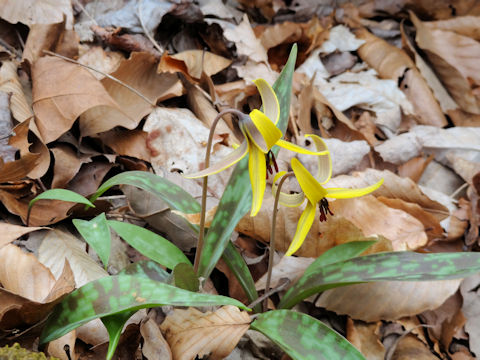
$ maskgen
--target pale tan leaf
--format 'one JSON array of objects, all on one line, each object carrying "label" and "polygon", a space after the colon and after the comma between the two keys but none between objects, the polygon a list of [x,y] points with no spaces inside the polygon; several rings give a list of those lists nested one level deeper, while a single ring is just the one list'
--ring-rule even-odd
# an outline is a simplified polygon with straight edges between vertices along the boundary
[{"label": "pale tan leaf", "polygon": [[221,359],[229,355],[244,333],[248,330],[250,322],[250,318],[247,312],[241,311],[236,307],[232,306],[224,306],[213,312],[203,313],[193,307],[186,310],[175,309],[172,315],[169,315],[160,327],[170,345],[174,359],[182,360],[193,359],[198,355],[200,357],[207,355],[212,359]]},{"label": "pale tan leaf", "polygon": [[[75,344],[77,336],[75,330],[74,330],[50,342],[49,341],[46,351],[46,353],[51,356],[58,358],[62,360],[74,360],[78,359],[78,355],[75,351]],[[65,349],[66,346],[69,346],[68,350]],[[67,356],[67,351],[70,353]]]},{"label": "pale tan leaf", "polygon": [[144,344],[142,348],[142,352],[145,357],[149,360],[154,360],[158,359],[167,360],[172,360],[172,354],[169,346],[167,342],[164,338],[156,322],[151,318],[145,322],[140,325],[140,332],[144,339]]},{"label": "pale tan leaf", "polygon": [[128,129],[134,129],[143,117],[149,114],[153,109],[152,104],[183,94],[183,87],[176,74],[156,74],[157,61],[153,55],[143,52],[141,53],[132,53],[130,58],[122,61],[117,69],[110,75],[135,89],[147,99],[144,99],[121,84],[108,78],[100,80],[103,86],[120,107],[121,114],[115,108],[99,107],[90,109],[80,117],[80,129],[83,136],[88,136],[109,130],[116,126],[122,126]]},{"label": "pale tan leaf", "polygon": [[382,78],[397,80],[403,77],[402,86],[400,87],[412,104],[414,108],[414,112],[418,117],[419,123],[438,126],[445,126],[447,123],[442,111],[426,82],[418,71],[413,62],[404,51],[373,35],[365,29],[361,29],[356,32],[356,36],[367,42],[358,49],[359,56],[376,70]]},{"label": "pale tan leaf", "polygon": [[[78,58],[78,62],[84,65],[86,65],[107,74],[114,72],[120,66],[121,62],[125,59],[124,55],[120,52],[108,51],[104,50],[101,46],[92,46],[84,53]],[[89,70],[92,74],[94,76],[99,80],[103,79],[106,76],[96,71]]]},{"label": "pale tan leaf", "polygon": [[432,29],[437,29],[455,32],[455,33],[469,37],[474,38],[472,39],[480,40],[480,34],[479,25],[480,17],[476,16],[459,16],[448,19],[423,23],[429,28]]},{"label": "pale tan leaf", "polygon": [[2,234],[0,241],[0,248],[22,236],[28,233],[46,228],[41,227],[28,227],[17,225],[11,224],[4,222],[0,222],[0,234]]},{"label": "pale tan leaf", "polygon": [[60,230],[56,229],[51,231],[45,236],[39,249],[39,253],[38,257],[40,262],[49,267],[51,271],[55,276],[59,276],[65,259],[67,258],[74,274],[77,287],[80,287],[89,282],[108,275],[109,274],[86,253],[86,243],[81,241],[71,234]]},{"label": "pale tan leaf", "polygon": [[39,59],[32,67],[33,99],[33,107],[36,117],[36,124],[44,142],[48,143],[56,139],[69,130],[78,116],[93,107],[104,106],[118,109],[118,105],[105,90],[100,82],[84,68],[80,66],[55,57],[48,56]]},{"label": "pale tan leaf", "polygon": [[172,55],[170,57],[184,62],[190,76],[199,79],[203,71],[207,76],[211,76],[221,71],[230,65],[232,61],[223,57],[206,51],[200,50],[188,50]]},{"label": "pale tan leaf", "polygon": [[340,199],[330,203],[330,207],[335,215],[341,216],[350,221],[360,229],[365,236],[377,235],[381,235],[390,240],[395,251],[416,249],[426,244],[428,239],[423,224],[418,220],[404,211],[395,209],[388,207],[371,195],[359,198],[347,199]]},{"label": "pale tan leaf", "polygon": [[471,85],[468,80],[469,79],[478,84],[480,83],[480,68],[476,60],[480,54],[480,43],[470,38],[453,32],[429,28],[412,13],[409,13],[417,31],[416,40],[419,47],[426,52],[437,73],[457,103],[461,106],[463,110],[476,114],[480,114],[480,105],[472,90]]},{"label": "pale tan leaf", "polygon": [[133,157],[139,159],[149,162],[150,160],[150,153],[147,147],[147,138],[148,134],[146,132],[139,130],[134,130],[113,129],[99,135],[105,145],[109,146],[116,154]]},{"label": "pale tan leaf", "polygon": [[375,196],[384,196],[388,198],[397,198],[412,203],[416,203],[426,211],[433,214],[438,220],[442,220],[448,216],[449,212],[448,208],[441,204],[441,203],[429,198],[419,187],[418,185],[408,178],[402,178],[387,170],[382,171],[373,169],[369,169],[365,171],[355,173],[351,176],[343,175],[331,179],[328,185],[332,187],[340,187],[361,188],[375,183],[383,178],[384,182],[380,188],[375,191]]},{"label": "pale tan leaf", "polygon": [[91,162],[90,156],[79,156],[77,151],[74,150],[69,146],[65,144],[60,144],[50,149],[52,151],[55,161],[53,172],[53,178],[51,188],[65,188],[69,182],[78,173],[83,163]]},{"label": "pale tan leaf", "polygon": [[13,24],[20,22],[29,26],[35,24],[48,24],[59,23],[63,21],[65,16],[69,28],[71,28],[73,24],[73,19],[72,6],[70,0],[0,0],[0,17]]},{"label": "pale tan leaf", "polygon": [[456,292],[462,279],[453,280],[410,282],[405,281],[397,282],[376,282],[352,285],[326,291],[320,297],[316,303],[316,306],[324,307],[339,314],[346,314],[355,319],[366,321],[393,320],[406,316],[415,315],[424,311],[437,308],[449,297]]},{"label": "pale tan leaf", "polygon": [[381,341],[379,329],[381,325],[381,322],[377,323],[365,323],[361,321],[355,321],[351,319],[347,319],[346,337],[368,360],[384,360],[386,351],[384,346]]}]

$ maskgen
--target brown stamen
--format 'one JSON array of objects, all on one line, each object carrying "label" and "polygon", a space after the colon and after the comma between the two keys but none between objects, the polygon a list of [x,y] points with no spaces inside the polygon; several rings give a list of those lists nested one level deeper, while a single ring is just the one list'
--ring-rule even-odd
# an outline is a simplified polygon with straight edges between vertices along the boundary
[{"label": "brown stamen", "polygon": [[327,219],[327,213],[331,215],[332,216],[334,215],[332,211],[329,208],[329,204],[326,198],[322,198],[319,203],[320,217],[320,222],[326,221]]},{"label": "brown stamen", "polygon": [[272,163],[276,173],[277,172],[280,171],[279,170],[274,154],[271,150],[266,154],[265,154],[267,170],[266,179],[268,179],[268,173],[273,174],[273,172]]}]

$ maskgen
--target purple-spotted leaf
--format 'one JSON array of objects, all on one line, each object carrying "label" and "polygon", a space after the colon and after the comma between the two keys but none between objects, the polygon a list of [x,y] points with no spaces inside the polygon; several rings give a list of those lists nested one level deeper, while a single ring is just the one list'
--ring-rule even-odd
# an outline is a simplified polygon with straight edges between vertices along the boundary
[{"label": "purple-spotted leaf", "polygon": [[196,213],[200,212],[201,208],[198,202],[187,192],[177,185],[157,175],[151,173],[140,171],[127,171],[119,174],[111,178],[101,185],[96,192],[90,199],[92,202],[113,186],[118,185],[129,185],[137,187],[149,192],[157,196],[167,203],[171,208],[186,213]]},{"label": "purple-spotted leaf", "polygon": [[72,221],[75,227],[85,240],[95,251],[104,265],[105,269],[107,268],[110,254],[111,244],[110,230],[107,224],[105,213],[101,213],[100,215],[88,221],[80,219],[75,219]]},{"label": "purple-spotted leaf", "polygon": [[288,310],[273,310],[259,315],[251,325],[253,329],[263,333],[281,348],[292,358],[296,360],[329,360],[333,359],[352,360],[365,360],[362,354],[351,344],[344,338],[336,332],[320,321],[308,315],[301,313]]},{"label": "purple-spotted leaf", "polygon": [[[240,220],[250,209],[252,198],[252,193],[249,176],[248,165],[248,156],[239,162],[232,174],[219,203],[216,214],[211,224],[205,239],[199,263],[198,275],[207,279],[225,250],[230,240],[231,235],[235,227]],[[293,45],[289,58],[282,72],[273,87],[278,99],[280,107],[280,116],[277,126],[283,133],[286,129],[289,115],[291,94],[292,79],[297,52],[297,46]],[[275,145],[271,150],[276,154],[278,153],[279,147]],[[228,266],[229,258],[225,257],[224,258]]]},{"label": "purple-spotted leaf", "polygon": [[310,265],[302,276],[287,292],[281,300],[278,306],[280,308],[290,308],[304,299],[314,294],[333,288],[362,282],[381,281],[417,281],[440,280],[462,278],[480,271],[480,253],[437,253],[423,254],[404,251],[406,252],[387,252],[374,254],[328,264],[315,262]]},{"label": "purple-spotted leaf", "polygon": [[108,225],[121,237],[134,248],[144,255],[164,266],[170,269],[172,269],[180,263],[190,264],[190,262],[181,250],[169,241],[161,236],[145,228],[129,223],[112,220],[107,220]]},{"label": "purple-spotted leaf", "polygon": [[71,293],[59,304],[55,308],[47,320],[41,336],[41,343],[49,342],[94,319],[112,315],[127,311],[132,311],[140,309],[167,305],[180,306],[198,306],[233,305],[245,310],[249,310],[245,305],[234,299],[222,296],[196,293],[177,288],[173,286],[145,278],[126,275],[105,277],[89,283]]}]

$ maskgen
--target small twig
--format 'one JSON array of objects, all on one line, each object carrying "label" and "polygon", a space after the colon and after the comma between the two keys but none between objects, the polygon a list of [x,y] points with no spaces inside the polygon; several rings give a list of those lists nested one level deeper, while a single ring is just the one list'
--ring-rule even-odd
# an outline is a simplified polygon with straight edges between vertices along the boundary
[{"label": "small twig", "polygon": [[140,21],[141,26],[144,32],[144,33],[151,42],[155,48],[159,51],[161,57],[161,55],[165,52],[162,48],[146,28],[144,24],[142,15],[142,11],[143,0],[140,0],[139,4],[138,5],[138,14],[137,14]]},{"label": "small twig", "polygon": [[282,282],[276,287],[271,289],[267,292],[265,292],[265,293],[247,306],[250,308],[252,308],[263,301],[266,300],[272,295],[283,290],[284,289],[290,284],[290,280],[288,278],[284,278]]},{"label": "small twig", "polygon": [[9,138],[10,136],[14,136],[16,135],[15,132],[11,131],[10,133],[4,136],[2,136],[1,135],[0,140],[2,140]]},{"label": "small twig", "polygon": [[81,3],[80,1],[76,0],[74,0],[77,6],[78,5],[82,11],[83,12],[85,13],[88,18],[93,21],[94,24],[98,26],[98,24],[95,19],[85,8]]},{"label": "small twig", "polygon": [[96,200],[113,200],[122,199],[126,198],[126,195],[113,195],[109,196],[102,196],[97,198]]},{"label": "small twig", "polygon": [[49,55],[55,56],[67,61],[74,63],[78,65],[86,68],[101,74],[110,79],[118,83],[131,91],[141,98],[154,108],[156,104],[157,103],[153,102],[144,95],[139,92],[139,91],[118,79],[112,76],[92,67],[88,65],[82,64],[77,61],[59,54],[52,52],[48,50],[43,50],[43,52]]},{"label": "small twig", "polygon": [[[194,271],[197,272],[198,270],[200,258],[203,249],[204,239],[205,224],[206,210],[207,190],[208,186],[208,175],[203,178],[202,190],[201,207],[199,230],[199,235],[197,244],[195,257],[194,264]],[[233,113],[240,117],[246,115],[241,112],[235,109],[227,109],[220,112],[215,118],[210,128],[209,136],[207,142],[206,152],[204,164],[205,164],[205,169],[209,167],[210,160],[210,156],[215,128],[222,116],[228,113]]]},{"label": "small twig", "polygon": [[[279,199],[281,191],[281,188],[287,178],[294,175],[292,171],[282,176],[277,189],[275,196],[274,206],[273,209],[271,230],[270,239],[269,257],[268,264],[267,276],[265,288],[265,294],[269,293],[272,272],[275,248],[275,242],[276,222],[278,206]],[[268,297],[266,297],[263,304],[263,311],[267,311],[268,303]]]},{"label": "small twig", "polygon": [[466,182],[463,184],[453,192],[450,196],[450,198],[454,199],[462,190],[469,186],[469,183]]},{"label": "small twig", "polygon": [[137,221],[143,221],[143,219],[137,216],[125,214],[106,214],[106,217],[109,218],[116,218],[127,219]]}]

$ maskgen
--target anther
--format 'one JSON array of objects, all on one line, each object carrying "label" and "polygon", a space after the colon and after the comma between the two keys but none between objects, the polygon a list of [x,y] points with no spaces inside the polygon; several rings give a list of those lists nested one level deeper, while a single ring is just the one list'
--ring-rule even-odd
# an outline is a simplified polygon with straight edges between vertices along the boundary
[{"label": "anther", "polygon": [[327,219],[327,213],[331,215],[332,216],[334,215],[332,211],[329,208],[329,204],[326,198],[322,198],[319,203],[320,217],[320,222],[326,221]]}]

